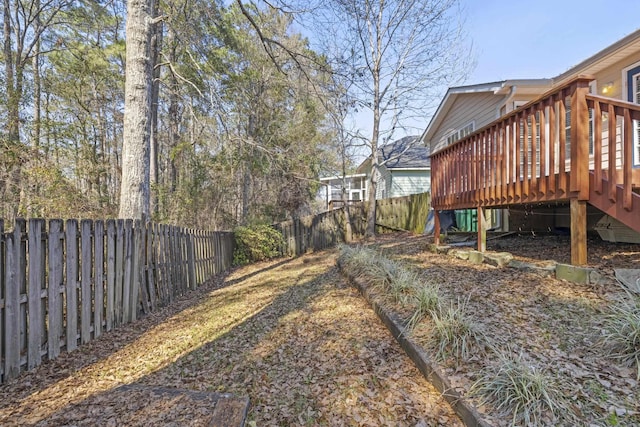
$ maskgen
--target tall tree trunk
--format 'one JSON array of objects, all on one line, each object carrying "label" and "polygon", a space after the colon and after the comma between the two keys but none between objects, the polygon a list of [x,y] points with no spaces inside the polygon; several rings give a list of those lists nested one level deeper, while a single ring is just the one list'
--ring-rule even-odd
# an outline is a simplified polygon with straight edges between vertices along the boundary
[{"label": "tall tree trunk", "polygon": [[[158,199],[156,190],[159,180],[158,153],[158,116],[160,83],[160,67],[158,64],[159,53],[162,47],[162,40],[163,26],[161,21],[154,25],[152,32],[151,47],[150,46],[152,56],[151,63],[153,79],[152,86],[151,113],[150,157],[150,177],[151,181],[150,210],[156,217],[159,212]],[[159,0],[153,0],[153,7],[152,16],[157,16],[159,8]]]},{"label": "tall tree trunk", "polygon": [[150,5],[148,1],[142,0],[129,0],[127,4],[126,45],[125,110],[123,128],[123,135],[122,176],[119,218],[139,218],[148,217],[150,206],[150,124],[152,73],[149,48],[151,35],[151,28]]},{"label": "tall tree trunk", "polygon": [[[40,66],[40,41],[38,40],[34,47],[34,51],[32,60],[33,72],[34,96],[33,104],[34,110],[34,116],[33,121],[34,125],[33,140],[34,141],[35,155],[39,155],[41,128],[41,89]],[[36,15],[35,22],[36,33],[40,31],[41,25],[40,14]],[[35,0],[35,9],[40,10],[40,0]]]},{"label": "tall tree trunk", "polygon": [[2,148],[2,159],[6,168],[3,172],[2,183],[3,217],[9,221],[15,219],[18,213],[19,193],[19,184],[21,172],[21,162],[19,146],[20,142],[19,129],[19,95],[16,90],[15,70],[14,65],[17,60],[13,51],[12,32],[11,4],[10,0],[3,0],[3,48],[5,68],[5,91],[7,102],[7,143]]},{"label": "tall tree trunk", "polygon": [[[181,121],[178,94],[178,80],[172,71],[169,76],[169,103],[168,116],[169,126],[168,131],[167,164],[167,168],[169,184],[169,191],[172,195],[177,189],[177,171],[175,150],[180,140],[179,127]],[[167,44],[169,47],[169,62],[175,64],[177,59],[176,44],[176,39],[172,29],[170,27],[167,32]]]}]

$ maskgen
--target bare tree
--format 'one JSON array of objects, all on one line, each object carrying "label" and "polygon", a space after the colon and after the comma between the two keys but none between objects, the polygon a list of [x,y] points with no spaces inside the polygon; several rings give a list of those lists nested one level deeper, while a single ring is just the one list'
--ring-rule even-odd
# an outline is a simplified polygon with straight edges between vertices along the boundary
[{"label": "bare tree", "polygon": [[378,148],[380,143],[391,139],[395,131],[406,126],[417,117],[423,118],[442,88],[462,80],[469,68],[470,48],[466,45],[460,18],[461,14],[457,0],[333,0],[327,3],[321,23],[325,34],[329,34],[335,43],[341,44],[343,56],[335,59],[341,64],[334,69],[343,69],[346,64],[349,77],[353,79],[352,95],[361,114],[366,110],[370,118],[371,133],[369,142],[371,165],[369,183],[366,237],[372,237],[375,233],[375,199],[379,167]]},{"label": "bare tree", "polygon": [[150,0],[129,0],[127,4],[126,45],[125,102],[125,110],[123,132],[122,177],[119,216],[123,218],[141,218],[150,214],[150,147],[152,84],[153,77],[151,63],[150,46],[153,20],[151,15],[152,7]]}]

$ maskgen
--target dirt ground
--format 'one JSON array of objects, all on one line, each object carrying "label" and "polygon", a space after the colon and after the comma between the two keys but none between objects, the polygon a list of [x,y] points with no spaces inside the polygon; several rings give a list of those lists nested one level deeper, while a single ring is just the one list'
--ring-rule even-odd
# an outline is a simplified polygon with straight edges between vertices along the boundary
[{"label": "dirt ground", "polygon": [[201,392],[223,392],[251,398],[248,426],[352,425],[357,426],[457,426],[462,425],[449,406],[420,374],[357,292],[346,283],[335,267],[335,250],[323,253],[240,268],[191,294],[166,309],[103,336],[76,351],[49,362],[0,387],[0,425],[93,426],[205,425],[212,403],[202,394],[177,394],[170,399],[144,390],[173,388]]}]

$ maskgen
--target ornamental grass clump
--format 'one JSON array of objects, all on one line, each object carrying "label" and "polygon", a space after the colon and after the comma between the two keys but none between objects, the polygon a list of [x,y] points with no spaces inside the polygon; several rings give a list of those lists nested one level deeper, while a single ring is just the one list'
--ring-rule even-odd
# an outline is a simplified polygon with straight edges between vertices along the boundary
[{"label": "ornamental grass clump", "polygon": [[605,318],[604,325],[605,330],[603,343],[609,357],[619,361],[629,367],[635,367],[637,379],[640,379],[640,297],[629,295],[628,299],[621,301],[614,305],[610,314]]},{"label": "ornamental grass clump", "polygon": [[563,402],[563,396],[556,384],[555,379],[543,370],[531,365],[524,360],[522,354],[516,354],[508,349],[506,352],[497,352],[498,360],[481,370],[479,379],[470,387],[470,395],[479,399],[482,405],[489,404],[502,416],[511,418],[511,425],[553,425],[559,414],[561,409],[566,406]]},{"label": "ornamental grass clump", "polygon": [[357,277],[367,274],[376,263],[378,256],[377,252],[371,249],[362,247],[352,247],[345,245],[341,245],[339,248],[340,253],[339,258],[340,263],[352,274]]},{"label": "ornamental grass clump", "polygon": [[372,286],[384,289],[386,290],[395,279],[403,268],[398,262],[386,258],[373,249],[362,247],[358,247],[352,248],[343,244],[339,249],[340,250],[339,261],[352,276],[361,278]]},{"label": "ornamental grass clump", "polygon": [[407,305],[414,294],[415,294],[417,285],[417,276],[415,273],[403,268],[397,268],[393,276],[390,277],[389,286],[389,293],[395,301],[403,306]]},{"label": "ornamental grass clump", "polygon": [[413,303],[415,307],[414,311],[407,323],[406,328],[410,331],[414,329],[418,323],[428,316],[431,316],[441,304],[441,298],[439,292],[439,288],[437,285],[429,284],[425,284],[416,288],[413,297]]},{"label": "ornamental grass clump", "polygon": [[466,312],[466,303],[458,301],[457,304],[439,305],[437,309],[432,312],[433,327],[429,341],[431,349],[434,351],[436,360],[444,361],[452,357],[456,363],[468,359],[474,351],[484,351],[485,338],[479,327]]}]

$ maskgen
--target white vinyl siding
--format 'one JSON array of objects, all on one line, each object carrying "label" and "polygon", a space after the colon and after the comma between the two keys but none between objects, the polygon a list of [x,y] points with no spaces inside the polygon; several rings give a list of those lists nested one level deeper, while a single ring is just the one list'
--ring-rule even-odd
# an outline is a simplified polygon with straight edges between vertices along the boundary
[{"label": "white vinyl siding", "polygon": [[495,120],[496,111],[503,99],[503,96],[497,96],[492,93],[471,93],[459,96],[451,107],[442,123],[435,132],[431,144],[431,153],[435,152],[443,148],[447,145],[447,137],[456,131],[474,122],[474,129],[478,129],[490,123]]},{"label": "white vinyl siding", "polygon": [[387,197],[398,197],[422,193],[430,191],[430,171],[425,170],[421,171],[413,171],[393,170],[391,173],[391,181],[390,190]]}]

